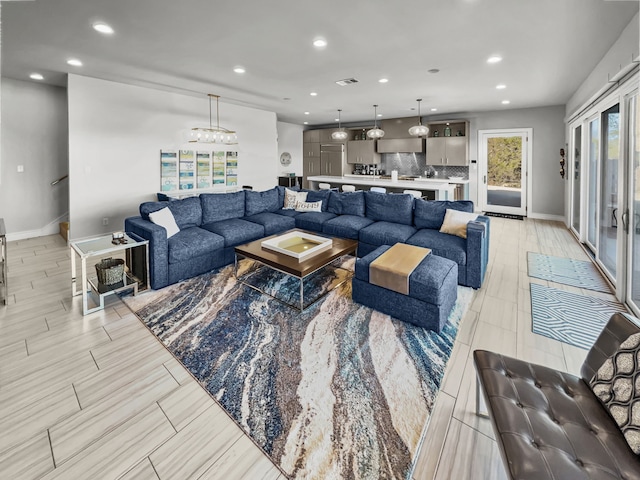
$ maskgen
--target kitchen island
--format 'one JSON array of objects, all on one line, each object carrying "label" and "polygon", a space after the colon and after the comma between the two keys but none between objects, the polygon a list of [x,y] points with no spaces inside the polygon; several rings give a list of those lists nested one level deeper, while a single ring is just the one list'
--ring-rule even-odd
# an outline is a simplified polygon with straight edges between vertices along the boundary
[{"label": "kitchen island", "polygon": [[344,176],[309,176],[307,180],[311,189],[318,189],[318,183],[328,183],[333,187],[340,187],[341,185],[348,184],[354,185],[358,189],[367,190],[371,187],[376,186],[386,188],[388,192],[395,192],[402,193],[404,189],[417,190],[423,192],[423,196],[430,200],[454,200],[454,192],[458,184],[464,183],[466,188],[469,180],[461,180],[454,183],[444,180],[434,180],[420,177],[407,180],[401,180],[393,181],[389,179],[371,175],[346,175]]}]

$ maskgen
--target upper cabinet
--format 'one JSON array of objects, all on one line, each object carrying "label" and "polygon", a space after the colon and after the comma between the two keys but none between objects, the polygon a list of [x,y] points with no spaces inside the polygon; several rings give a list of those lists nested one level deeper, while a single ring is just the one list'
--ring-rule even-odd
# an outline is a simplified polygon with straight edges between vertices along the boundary
[{"label": "upper cabinet", "polygon": [[379,164],[382,156],[376,152],[376,140],[352,140],[347,142],[347,164]]},{"label": "upper cabinet", "polygon": [[424,142],[423,138],[413,137],[412,138],[392,139],[382,138],[377,141],[377,152],[380,153],[412,153],[424,152]]},{"label": "upper cabinet", "polygon": [[384,139],[400,139],[413,138],[408,132],[409,128],[417,124],[417,116],[411,116],[413,117],[390,119],[386,119],[379,122],[381,129],[385,132]]},{"label": "upper cabinet", "polygon": [[320,157],[320,143],[318,142],[311,143],[309,142],[303,142],[303,157]]},{"label": "upper cabinet", "polygon": [[305,130],[307,131],[303,131],[303,142],[306,143],[316,142],[320,143],[320,130]]},{"label": "upper cabinet", "polygon": [[469,164],[468,153],[468,142],[469,122],[465,121],[454,121],[450,122],[436,122],[428,124],[429,132],[426,142],[426,163],[429,165],[442,165],[465,166]]}]

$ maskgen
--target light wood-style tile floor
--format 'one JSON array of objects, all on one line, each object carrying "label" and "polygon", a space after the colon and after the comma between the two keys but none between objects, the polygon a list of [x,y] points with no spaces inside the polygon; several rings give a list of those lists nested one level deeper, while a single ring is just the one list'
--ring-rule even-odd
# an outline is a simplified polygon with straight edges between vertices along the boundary
[{"label": "light wood-style tile floor", "polygon": [[[57,235],[12,242],[8,244],[9,286],[9,306],[0,306],[0,478],[13,479],[239,479],[285,479],[283,475],[117,298],[109,301],[106,310],[82,317],[80,297],[71,297],[69,251],[63,239]],[[586,351],[531,333],[530,282],[549,283],[527,277],[526,251],[587,260],[585,253],[563,225],[557,222],[492,218],[489,272],[483,288],[476,292],[473,304],[463,320],[419,458],[413,479],[497,479],[506,478],[489,421],[474,416],[475,376],[471,354],[477,348],[489,349],[577,374]],[[586,293],[572,287],[553,285],[580,293]]]}]

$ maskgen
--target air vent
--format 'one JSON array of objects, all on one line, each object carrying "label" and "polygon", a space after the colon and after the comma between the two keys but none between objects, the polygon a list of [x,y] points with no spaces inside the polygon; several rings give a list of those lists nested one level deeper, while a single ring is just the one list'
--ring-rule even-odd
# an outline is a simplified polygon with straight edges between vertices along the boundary
[{"label": "air vent", "polygon": [[358,80],[354,78],[349,78],[341,80],[334,82],[337,84],[341,86],[346,86],[352,84],[358,83]]}]

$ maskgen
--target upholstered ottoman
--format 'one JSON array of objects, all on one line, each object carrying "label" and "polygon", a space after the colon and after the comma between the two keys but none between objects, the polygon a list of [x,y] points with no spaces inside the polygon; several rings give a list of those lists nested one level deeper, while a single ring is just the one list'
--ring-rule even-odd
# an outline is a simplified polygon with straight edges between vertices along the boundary
[{"label": "upholstered ottoman", "polygon": [[446,321],[457,299],[457,292],[458,266],[454,261],[431,254],[427,255],[409,275],[409,294],[405,295],[370,283],[370,264],[391,247],[387,245],[383,245],[356,261],[355,275],[352,281],[352,295],[354,301],[406,322],[425,328],[440,332]]}]

